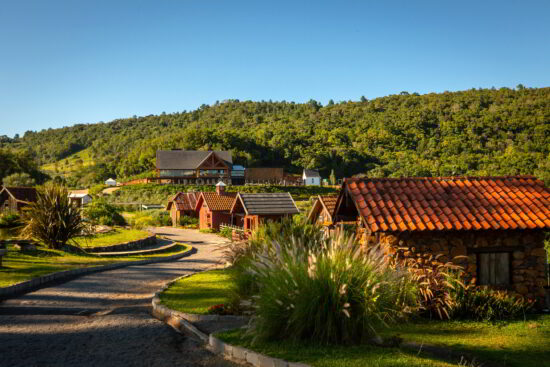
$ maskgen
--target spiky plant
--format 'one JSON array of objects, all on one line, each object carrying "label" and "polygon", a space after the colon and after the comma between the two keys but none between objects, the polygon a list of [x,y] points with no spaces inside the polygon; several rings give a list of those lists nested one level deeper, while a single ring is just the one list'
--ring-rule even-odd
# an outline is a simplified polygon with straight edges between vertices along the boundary
[{"label": "spiky plant", "polygon": [[63,247],[73,238],[79,235],[85,230],[86,226],[82,219],[80,208],[68,198],[68,192],[65,187],[54,184],[49,184],[37,190],[37,201],[32,203],[26,207],[22,214],[22,220],[25,224],[21,233],[21,237],[29,239],[35,239],[43,243],[48,247],[54,249],[59,249]]}]

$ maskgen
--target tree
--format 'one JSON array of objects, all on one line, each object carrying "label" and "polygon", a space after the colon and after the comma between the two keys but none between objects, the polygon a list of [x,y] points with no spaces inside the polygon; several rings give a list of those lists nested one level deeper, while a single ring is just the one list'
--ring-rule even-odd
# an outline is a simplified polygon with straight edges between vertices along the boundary
[{"label": "tree", "polygon": [[360,100],[363,104],[364,103],[368,101],[366,97],[365,96],[361,96]]},{"label": "tree", "polygon": [[329,178],[331,185],[336,185],[336,175],[335,177],[334,169],[332,169],[330,174]]},{"label": "tree", "polygon": [[6,177],[3,179],[3,183],[5,186],[16,187],[22,186],[25,187],[35,186],[36,182],[28,173],[16,173]]},{"label": "tree", "polygon": [[24,238],[38,240],[51,249],[59,249],[63,247],[71,240],[75,237],[80,235],[86,228],[81,216],[80,207],[68,198],[68,191],[66,187],[53,184],[48,184],[37,190],[37,201],[30,203],[22,213],[22,220],[25,224],[20,236]]},{"label": "tree", "polygon": [[332,100],[331,98],[328,102],[327,106],[333,106],[334,104],[333,98]]}]

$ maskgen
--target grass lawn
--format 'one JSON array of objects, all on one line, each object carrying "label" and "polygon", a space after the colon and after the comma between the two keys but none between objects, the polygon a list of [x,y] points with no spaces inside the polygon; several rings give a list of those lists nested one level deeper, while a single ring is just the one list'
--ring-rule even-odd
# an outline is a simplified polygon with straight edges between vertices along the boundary
[{"label": "grass lawn", "polygon": [[151,258],[160,258],[173,255],[184,252],[189,251],[192,247],[182,244],[178,245],[163,252],[146,255],[138,255],[114,257],[103,257],[92,255],[79,255],[71,254],[61,251],[48,249],[40,246],[36,251],[20,252],[16,250],[11,246],[8,246],[8,254],[3,257],[3,263],[0,269],[0,287],[4,287],[45,275],[56,272],[76,268],[96,266],[126,261],[136,261]]},{"label": "grass lawn", "polygon": [[[523,321],[492,323],[461,321],[444,322],[440,321],[428,321],[397,325],[381,333],[386,338],[398,335],[406,341],[436,345],[449,348],[456,352],[463,352],[491,365],[510,367],[518,366],[527,367],[543,366],[550,361],[550,315],[534,315]],[[413,350],[402,348],[382,348],[368,345],[354,346],[318,346],[305,343],[295,344],[287,342],[258,343],[253,345],[250,337],[245,335],[242,329],[219,334],[220,338],[232,344],[239,345],[282,359],[306,363],[316,367],[364,366],[397,367],[435,366],[440,367],[458,366],[459,361],[447,362],[425,351]],[[226,269],[204,272],[183,279],[175,283],[160,295],[162,304],[172,309],[190,313],[205,314],[210,306],[227,302],[232,282],[231,271]]]},{"label": "grass lawn", "polygon": [[533,315],[522,321],[491,323],[465,321],[447,322],[436,321],[401,325],[383,333],[383,336],[398,335],[408,341],[448,346],[454,350],[463,351],[477,357],[479,360],[499,366],[510,366],[535,367],[550,365],[550,315]]},{"label": "grass lawn", "polygon": [[231,276],[231,271],[227,270],[209,270],[211,271],[202,272],[182,279],[171,285],[168,289],[161,293],[160,298],[162,304],[169,308],[182,312],[200,314],[206,314],[210,306],[226,303],[228,299],[228,294],[232,285]]},{"label": "grass lawn", "polygon": [[367,345],[351,346],[320,346],[304,343],[281,342],[259,343],[252,344],[251,338],[246,336],[242,328],[217,334],[219,338],[233,345],[239,345],[267,355],[289,361],[305,363],[315,367],[457,367],[457,363],[449,363],[436,358],[424,352],[401,350],[397,348],[384,348]]},{"label": "grass lawn", "polygon": [[86,248],[107,246],[114,245],[131,241],[142,239],[147,237],[151,234],[143,230],[132,229],[116,228],[112,231],[107,233],[101,233],[86,237],[77,237],[75,240],[80,247]]},{"label": "grass lawn", "polygon": [[[550,315],[532,316],[525,321],[519,321],[496,323],[470,322],[443,322],[439,321],[403,324],[381,334],[385,337],[399,335],[407,341],[438,345],[473,356],[479,361],[494,366],[519,367],[537,367],[549,365],[550,357]],[[381,348],[367,345],[343,347],[339,346],[317,346],[305,343],[294,344],[289,342],[252,343],[251,338],[241,329],[218,334],[220,338],[233,345],[240,345],[271,356],[293,361],[306,363],[316,367],[369,366],[458,366],[459,358],[452,363],[444,361],[424,351],[393,348]]]}]

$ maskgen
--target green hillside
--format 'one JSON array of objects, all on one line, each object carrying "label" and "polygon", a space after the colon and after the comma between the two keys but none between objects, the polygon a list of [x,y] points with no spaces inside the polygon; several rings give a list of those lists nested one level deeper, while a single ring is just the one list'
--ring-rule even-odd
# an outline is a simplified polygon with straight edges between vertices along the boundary
[{"label": "green hillside", "polygon": [[[303,104],[288,102],[257,102],[232,100],[210,106],[204,105],[195,111],[120,119],[107,123],[89,124],[27,133],[18,140],[0,139],[0,147],[27,152],[52,175],[57,161],[59,173],[70,174],[73,185],[88,185],[111,176],[123,178],[149,172],[154,167],[156,150],[173,148],[194,149],[232,149],[235,163],[247,166],[283,166],[287,172],[300,172],[303,167],[318,168],[326,178],[333,168],[338,178],[362,173],[371,176],[428,176],[533,174],[548,180],[550,173],[550,88],[502,89],[473,89],[467,91],[420,95],[408,93],[355,102],[330,103],[324,107],[314,100]],[[82,166],[75,172],[75,152],[83,160]],[[70,165],[63,165],[66,159]]]}]

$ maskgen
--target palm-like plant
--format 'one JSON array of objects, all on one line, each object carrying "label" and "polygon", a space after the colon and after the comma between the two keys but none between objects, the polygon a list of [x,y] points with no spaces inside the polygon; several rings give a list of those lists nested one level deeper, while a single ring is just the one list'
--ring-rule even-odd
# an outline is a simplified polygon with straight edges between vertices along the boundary
[{"label": "palm-like plant", "polygon": [[85,229],[85,224],[82,219],[81,215],[80,208],[68,198],[68,192],[65,187],[54,184],[49,184],[37,190],[37,201],[26,207],[22,214],[22,219],[25,224],[20,236],[30,239],[33,238],[44,243],[48,247],[54,249],[58,249],[64,246],[73,238],[81,234]]}]

